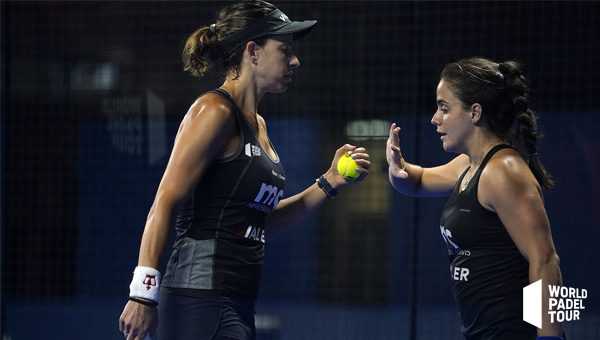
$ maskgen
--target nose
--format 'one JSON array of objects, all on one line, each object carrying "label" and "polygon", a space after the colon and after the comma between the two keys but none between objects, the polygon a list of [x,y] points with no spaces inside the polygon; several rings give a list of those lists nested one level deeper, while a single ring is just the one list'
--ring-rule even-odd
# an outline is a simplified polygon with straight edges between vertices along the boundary
[{"label": "nose", "polygon": [[299,59],[294,55],[290,61],[290,65],[291,69],[295,69],[299,67],[300,65]]},{"label": "nose", "polygon": [[438,109],[434,114],[431,120],[431,124],[438,126],[440,125],[440,118],[441,110]]}]

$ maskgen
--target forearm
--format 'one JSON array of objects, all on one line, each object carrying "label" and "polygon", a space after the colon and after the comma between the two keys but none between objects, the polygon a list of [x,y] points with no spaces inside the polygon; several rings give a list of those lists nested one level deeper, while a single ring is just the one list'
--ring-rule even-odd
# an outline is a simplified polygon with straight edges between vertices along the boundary
[{"label": "forearm", "polygon": [[[276,208],[266,219],[266,229],[270,235],[275,235],[292,228],[304,220],[314,211],[324,203],[329,200],[324,191],[315,183],[300,193],[280,201]],[[332,181],[332,177],[325,174],[326,178],[333,188],[339,189],[338,185]]]},{"label": "forearm", "polygon": [[167,245],[175,218],[175,214],[173,210],[167,209],[156,209],[152,207],[148,215],[141,242],[138,261],[138,266],[144,266],[159,269]]},{"label": "forearm", "polygon": [[408,196],[418,196],[418,189],[421,178],[423,174],[423,168],[417,165],[402,161],[402,169],[394,165],[390,165],[388,169],[388,174],[391,185],[399,192]]},{"label": "forearm", "polygon": [[529,279],[531,283],[542,280],[542,329],[538,329],[538,336],[562,336],[562,323],[558,322],[555,317],[551,323],[551,318],[548,312],[549,310],[549,300],[550,296],[549,292],[548,285],[558,286],[562,286],[562,279],[558,261],[558,257],[555,255],[544,261],[537,261],[534,263],[530,263]]}]

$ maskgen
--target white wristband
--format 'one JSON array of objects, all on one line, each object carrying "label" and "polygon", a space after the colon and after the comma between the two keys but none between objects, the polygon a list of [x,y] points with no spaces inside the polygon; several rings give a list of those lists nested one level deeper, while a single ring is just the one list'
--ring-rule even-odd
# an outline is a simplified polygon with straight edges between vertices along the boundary
[{"label": "white wristband", "polygon": [[138,297],[147,299],[152,300],[158,302],[158,294],[160,285],[161,275],[159,271],[153,268],[149,267],[137,266],[134,271],[133,279],[130,285],[130,297]]}]

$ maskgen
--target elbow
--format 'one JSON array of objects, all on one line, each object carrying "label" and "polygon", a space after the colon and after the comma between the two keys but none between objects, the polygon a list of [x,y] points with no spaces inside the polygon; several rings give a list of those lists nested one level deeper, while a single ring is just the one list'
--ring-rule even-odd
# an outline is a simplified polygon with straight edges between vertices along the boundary
[{"label": "elbow", "polygon": [[560,259],[558,255],[555,251],[553,251],[538,257],[534,260],[529,262],[534,262],[531,264],[535,264],[540,267],[553,266],[555,265],[558,266],[560,262]]},{"label": "elbow", "polygon": [[163,188],[159,188],[156,195],[155,199],[151,208],[151,212],[153,211],[156,213],[168,211],[171,215],[182,207],[184,202],[185,196],[176,191]]},{"label": "elbow", "polygon": [[556,281],[555,283],[560,283],[556,280],[560,280],[560,259],[557,253],[553,251],[553,252],[538,257],[530,258],[530,275],[532,275],[531,279],[535,281],[540,278],[545,277],[554,277],[553,281]]},{"label": "elbow", "polygon": [[552,252],[554,253],[548,255],[545,259],[546,266],[547,265],[554,265],[558,266],[560,263],[560,259],[557,253],[556,252]]}]

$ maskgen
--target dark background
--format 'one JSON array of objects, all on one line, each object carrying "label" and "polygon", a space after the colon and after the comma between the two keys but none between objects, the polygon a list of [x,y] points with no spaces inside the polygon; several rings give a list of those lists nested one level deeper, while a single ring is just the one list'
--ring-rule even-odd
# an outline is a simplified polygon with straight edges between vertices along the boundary
[{"label": "dark background", "polygon": [[[598,2],[357,2],[275,2],[293,20],[318,19],[314,32],[294,45],[301,63],[287,94],[266,96],[259,107],[286,170],[286,197],[306,188],[327,169],[335,149],[347,142],[368,147],[374,166],[367,181],[348,189],[291,232],[267,241],[267,259],[260,300],[257,307],[260,337],[287,339],[461,339],[459,318],[451,293],[447,258],[437,225],[445,199],[412,199],[394,192],[388,184],[384,150],[390,122],[400,124],[404,157],[425,166],[439,165],[454,156],[444,153],[430,120],[435,110],[435,90],[441,69],[447,63],[463,57],[484,56],[498,61],[521,60],[532,89],[533,102],[546,136],[539,145],[539,156],[558,182],[555,189],[544,194],[565,285],[589,290],[581,319],[564,324],[571,339],[600,339],[600,244],[600,156],[598,93],[600,89]],[[118,339],[117,321],[126,300],[145,219],[166,163],[179,122],[196,96],[221,84],[214,75],[199,80],[182,71],[180,52],[185,38],[197,28],[214,22],[213,13],[226,3],[195,1],[118,2],[1,1],[1,187],[2,335],[3,339]],[[363,126],[361,139],[348,123]]]}]

